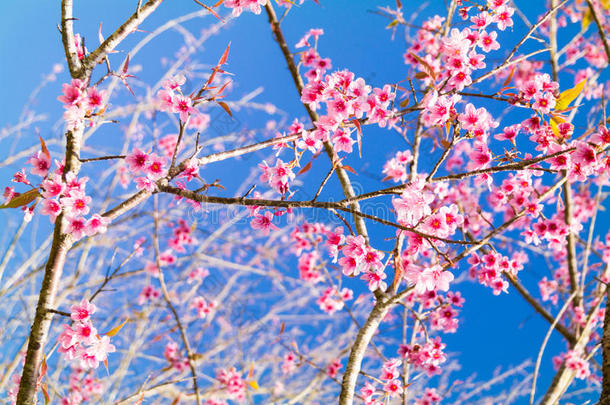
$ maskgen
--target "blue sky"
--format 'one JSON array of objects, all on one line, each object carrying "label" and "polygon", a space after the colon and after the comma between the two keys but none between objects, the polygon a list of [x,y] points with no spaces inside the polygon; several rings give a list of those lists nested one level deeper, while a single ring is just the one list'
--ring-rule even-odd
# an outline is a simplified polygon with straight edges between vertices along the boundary
[{"label": "blue sky", "polygon": [[[286,18],[283,26],[289,45],[293,46],[309,28],[318,27],[325,30],[318,49],[323,56],[332,58],[333,69],[347,68],[376,86],[403,80],[408,72],[402,57],[406,47],[402,30],[397,31],[394,41],[385,26],[388,21],[372,12],[377,5],[393,5],[392,1],[346,0],[321,0],[321,7],[309,0]],[[528,358],[535,358],[548,326],[514,291],[494,298],[490,289],[466,281],[458,288],[468,300],[461,313],[459,334],[444,336],[449,352],[460,353],[459,359],[463,367],[462,378],[476,372],[481,379],[490,376],[497,367],[515,365]],[[0,2],[0,88],[0,128],[15,123],[30,93],[55,63],[63,63],[63,51],[57,26],[60,12],[58,2],[24,0],[17,2]],[[227,28],[207,42],[197,59],[213,65],[230,40],[231,50],[227,69],[235,75],[236,85],[231,96],[236,98],[261,86],[265,90],[256,100],[260,102],[271,102],[287,113],[286,118],[305,117],[305,112],[299,100],[279,49],[273,39],[264,13],[258,16],[245,13]],[[355,181],[364,192],[386,184],[379,181],[384,160],[408,146],[397,135],[381,129],[365,129],[363,161],[353,154],[347,164],[360,169]],[[108,0],[101,2],[82,0],[77,2],[75,30],[85,37],[90,49],[97,44],[98,22],[103,21],[102,30],[106,35],[134,10],[136,1]],[[170,33],[130,61],[131,65],[140,64],[146,67],[138,76],[143,80],[156,78],[161,72],[160,55],[172,54],[179,39],[178,34]],[[69,80],[65,71],[58,81],[42,92],[36,101],[35,111],[49,114],[49,120],[38,125],[41,135],[47,139],[62,136],[52,125],[60,118],[61,106],[56,98],[60,90],[59,83]],[[193,2],[166,1],[141,28],[146,31],[152,29],[169,18],[195,10],[199,7]],[[500,34],[501,41],[509,45],[489,56],[501,60],[524,33],[524,25],[515,17],[515,28]],[[550,381],[550,356],[563,348],[558,337],[554,336],[544,358],[542,377],[538,389],[543,391]],[[532,263],[519,276],[531,291],[537,291],[535,284],[543,270],[538,270],[540,263]],[[241,111],[236,116],[241,125],[256,128],[263,126],[268,117]],[[542,12],[543,1],[529,2],[516,0],[532,21]],[[431,0],[421,15],[427,16],[443,12],[444,4],[441,0]],[[186,25],[198,30],[216,21],[211,17]],[[372,240],[387,236],[387,229],[372,225]],[[311,178],[326,172],[328,161],[310,173]],[[16,167],[0,170],[1,178],[7,181]],[[125,49],[144,34],[135,32],[126,42]],[[438,155],[438,150],[433,156],[423,155],[424,167]],[[29,144],[37,143],[37,135],[33,132],[27,140]],[[0,213],[0,223],[8,219],[8,213]],[[500,108],[484,104],[493,112],[500,112]],[[405,8],[411,10],[413,2],[405,1]],[[423,19],[418,15],[414,23],[420,23]],[[573,84],[566,79],[563,88]],[[560,45],[568,39],[560,37]]]}]

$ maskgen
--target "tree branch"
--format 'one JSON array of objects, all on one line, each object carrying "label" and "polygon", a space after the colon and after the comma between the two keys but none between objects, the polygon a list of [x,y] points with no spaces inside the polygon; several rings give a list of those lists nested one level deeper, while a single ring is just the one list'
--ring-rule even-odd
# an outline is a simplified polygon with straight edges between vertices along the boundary
[{"label": "tree branch", "polygon": [[[284,37],[271,2],[269,0],[265,6],[271,28],[276,41],[279,45],[292,77],[300,98],[304,85]],[[355,193],[348,175],[341,164],[337,163],[335,171],[339,180],[346,198],[350,198],[354,197]],[[368,242],[368,234],[365,223],[362,218],[354,217],[355,226],[359,235],[362,235]],[[336,154],[333,149],[332,145],[328,140],[324,142],[324,148],[333,165],[335,164],[335,158]],[[313,124],[318,120],[318,115],[305,102],[303,104]],[[358,202],[354,202],[350,204],[352,209],[359,211],[360,209]]]},{"label": "tree branch", "polygon": [[[149,0],[135,12],[115,31],[98,46],[99,47],[85,57],[82,64],[85,71],[91,71],[98,63],[104,59],[107,54],[113,50],[117,46],[143,22],[149,15],[153,13],[163,0]],[[64,0],[68,2],[72,0]]]}]

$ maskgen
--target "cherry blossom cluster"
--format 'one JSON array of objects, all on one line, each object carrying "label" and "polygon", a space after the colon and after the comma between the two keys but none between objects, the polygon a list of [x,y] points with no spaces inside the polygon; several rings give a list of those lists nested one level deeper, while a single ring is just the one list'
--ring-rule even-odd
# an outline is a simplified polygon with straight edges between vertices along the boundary
[{"label": "cherry blossom cluster", "polygon": [[245,399],[246,389],[246,384],[241,376],[234,367],[229,369],[220,369],[217,373],[216,378],[223,386],[225,392],[228,398],[238,401],[242,401]]},{"label": "cherry blossom cluster", "polygon": [[138,305],[142,305],[148,302],[155,301],[159,298],[161,294],[160,291],[155,288],[151,285],[147,285],[142,288],[142,289],[139,295],[138,296],[137,301]]},{"label": "cherry blossom cluster", "polygon": [[[304,222],[293,228],[293,229],[290,235],[291,245],[296,256],[301,256],[302,252],[313,249],[321,244],[327,236],[331,241],[331,235],[329,227],[322,223],[314,223]],[[335,231],[336,234],[342,235],[344,228],[338,227]]]},{"label": "cherry blossom cluster", "polygon": [[[250,207],[250,212],[249,214],[252,218],[250,225],[253,229],[261,231],[262,235],[268,235],[271,230],[277,230],[279,229],[272,221],[275,216],[280,216],[290,212],[290,209],[286,210],[265,210],[261,207],[255,206],[257,207]],[[255,198],[261,194],[255,193]]]},{"label": "cherry blossom cluster", "polygon": [[[305,222],[294,228],[290,236],[293,242],[293,248],[298,256],[298,268],[301,279],[311,283],[316,283],[323,280],[321,270],[326,264],[321,257],[319,251],[323,248],[328,251],[330,257],[341,266],[342,272],[345,276],[354,277],[362,274],[361,279],[366,281],[371,291],[380,288],[385,291],[387,284],[383,281],[386,277],[384,270],[385,266],[382,261],[384,254],[368,245],[362,236],[343,235],[343,227],[338,227],[331,231],[328,226],[317,223],[313,224]],[[353,294],[351,290],[345,288],[339,291],[336,286],[325,290],[317,302],[322,310],[331,313],[343,308],[344,301],[352,298]],[[343,254],[339,259],[339,252]]]},{"label": "cherry blossom cluster", "polygon": [[283,358],[283,360],[281,364],[281,370],[284,375],[288,375],[293,374],[297,367],[297,357],[295,353],[291,351],[291,352],[286,353]]},{"label": "cherry blossom cluster", "polygon": [[[490,185],[490,194],[488,200],[492,208],[497,212],[504,212],[504,217],[507,219],[511,218],[515,212],[519,212],[525,209],[529,217],[538,217],[543,207],[538,200],[537,190],[541,190],[541,179],[534,180],[532,176],[541,173],[534,171],[522,171],[515,174],[509,174],[502,182],[499,186]],[[523,221],[530,221],[528,219]]]},{"label": "cherry blossom cluster", "polygon": [[344,275],[351,277],[357,276],[362,273],[361,279],[367,281],[370,292],[379,289],[384,292],[387,287],[385,270],[385,266],[382,260],[385,254],[369,246],[361,235],[355,236],[349,235],[345,237],[344,244],[336,247],[343,255],[338,261]]},{"label": "cherry blossom cluster", "polygon": [[206,317],[211,311],[217,307],[217,303],[214,301],[208,301],[203,297],[199,296],[192,299],[190,306],[196,310],[198,318],[202,319]]},{"label": "cherry blossom cluster", "polygon": [[556,369],[563,363],[565,367],[573,371],[576,378],[580,379],[584,379],[588,378],[591,374],[590,369],[589,362],[583,358],[582,353],[574,350],[569,350],[569,351],[553,358],[553,362]]},{"label": "cherry blossom cluster", "polygon": [[327,375],[331,378],[336,378],[338,374],[339,371],[342,367],[341,361],[339,359],[335,359],[329,363],[326,370]]},{"label": "cherry blossom cluster", "polygon": [[406,344],[400,345],[398,352],[401,357],[417,368],[424,370],[429,376],[432,376],[440,373],[440,365],[448,360],[443,350],[446,346],[438,336],[423,344],[416,343],[412,344]]},{"label": "cherry blossom cluster", "polygon": [[227,405],[227,402],[219,399],[213,398],[207,400],[202,404],[207,405]]},{"label": "cherry blossom cluster", "polygon": [[58,100],[64,104],[65,112],[63,117],[69,131],[74,131],[82,129],[86,120],[89,120],[91,126],[94,125],[93,119],[98,112],[103,109],[105,95],[105,91],[99,91],[94,87],[87,87],[86,83],[78,79],[72,79],[71,83],[64,83],[62,89],[63,95],[58,97]]},{"label": "cherry blossom cluster", "polygon": [[299,256],[298,260],[297,269],[298,269],[300,278],[305,281],[314,284],[322,281],[323,279],[321,272],[322,267],[326,264],[321,261],[320,254],[315,250],[313,251],[304,253]]},{"label": "cherry blossom cluster", "polygon": [[58,337],[59,346],[58,351],[64,354],[65,358],[70,361],[77,360],[80,367],[86,369],[97,368],[100,362],[106,362],[108,354],[115,351],[115,346],[110,343],[110,336],[100,336],[91,321],[91,316],[96,310],[96,306],[85,299],[79,303],[71,307],[71,313],[72,325],[66,324],[63,325],[64,330]]},{"label": "cherry blossom cluster", "polygon": [[[51,158],[47,153],[39,151],[28,160],[32,167],[29,172],[34,175],[42,177],[42,182],[38,185],[39,193],[42,198],[41,207],[41,214],[48,215],[53,224],[58,216],[63,212],[67,227],[67,231],[77,240],[85,236],[92,236],[98,233],[104,233],[111,220],[98,214],[94,214],[87,219],[85,215],[89,214],[91,198],[85,194],[85,189],[88,178],[84,177],[78,179],[73,173],[69,173],[63,178],[64,165],[56,161],[56,170],[51,173]],[[14,181],[34,187],[28,179],[24,169],[14,175]],[[19,195],[12,187],[6,187],[4,195],[8,201]],[[31,218],[35,204],[29,207],[25,207],[26,217]]]},{"label": "cherry blossom cluster", "polygon": [[411,163],[413,159],[411,152],[407,150],[396,153],[395,157],[392,158],[385,163],[383,169],[383,173],[387,177],[383,180],[390,179],[397,183],[403,183],[407,180],[408,176],[407,171],[407,165]]},{"label": "cherry blossom cluster", "polygon": [[186,246],[190,246],[196,243],[197,241],[193,234],[193,228],[187,224],[187,222],[183,219],[179,219],[176,224],[172,223],[168,224],[168,228],[172,228],[172,237],[168,241],[168,246],[176,252],[181,253],[186,253]]},{"label": "cherry blossom cluster", "polygon": [[186,81],[186,77],[183,75],[178,75],[166,80],[162,84],[163,89],[159,90],[157,93],[157,108],[161,111],[171,113],[178,113],[181,121],[186,122],[190,115],[194,115],[197,111],[193,106],[193,101],[190,96],[186,96],[182,94],[181,87]]},{"label": "cherry blossom cluster", "polygon": [[139,190],[144,189],[153,193],[157,188],[156,181],[166,174],[167,159],[154,153],[147,153],[135,147],[132,152],[125,158],[125,162],[128,164],[129,172],[132,176],[139,176],[134,178],[134,180]]},{"label": "cherry blossom cluster", "polygon": [[501,48],[496,39],[498,35],[496,31],[486,31],[490,24],[494,24],[502,31],[513,25],[512,16],[515,10],[508,6],[508,1],[495,1],[490,3],[490,7],[483,9],[469,6],[460,9],[460,14],[464,20],[468,20],[468,15],[471,10],[480,11],[470,18],[472,25],[462,29],[452,28],[448,36],[440,36],[435,33],[443,30],[444,18],[435,16],[424,23],[421,29],[417,31],[416,37],[411,46],[404,55],[405,62],[410,65],[421,70],[425,85],[431,85],[436,88],[442,83],[446,83],[445,88],[449,90],[456,90],[460,91],[472,83],[472,73],[477,70],[486,68],[485,55],[477,52],[478,48],[486,53]]},{"label": "cherry blossom cluster", "polygon": [[391,397],[396,397],[401,394],[402,394],[403,390],[402,383],[397,379],[400,377],[400,373],[398,370],[402,362],[398,359],[394,359],[384,363],[380,379],[385,381],[384,390],[387,395]]},{"label": "cherry blossom cluster", "polygon": [[530,102],[532,104],[532,108],[542,114],[548,114],[555,107],[557,99],[559,95],[559,83],[552,81],[549,74],[542,74],[538,73],[533,75],[531,79],[524,82],[518,87],[519,93],[515,100],[524,103]]},{"label": "cherry blossom cluster", "polygon": [[464,220],[463,216],[459,212],[457,205],[453,204],[445,206],[435,207],[434,203],[436,199],[441,200],[435,197],[435,192],[446,186],[438,185],[430,186],[425,181],[424,176],[417,176],[415,180],[405,185],[404,190],[399,197],[392,200],[393,206],[396,212],[398,222],[402,225],[410,227],[419,226],[420,231],[442,238],[446,238],[452,235],[456,232],[458,226],[462,224]]},{"label": "cherry blossom cluster", "polygon": [[[458,307],[462,307],[464,300],[459,293],[447,292],[446,303],[437,306],[429,315],[429,321],[431,330],[437,330],[446,333],[456,333],[459,324],[459,321],[457,317],[458,313],[452,306]],[[420,299],[423,303],[424,308],[432,306],[432,304]],[[437,299],[442,302],[441,296]]]},{"label": "cherry blossom cluster", "polygon": [[527,260],[527,256],[523,254],[514,254],[512,259],[495,252],[491,252],[480,256],[474,253],[469,257],[468,262],[472,266],[469,271],[471,276],[478,279],[481,284],[493,289],[493,294],[498,295],[503,292],[507,292],[508,286],[508,282],[504,279],[503,274],[508,274],[515,277],[519,271],[523,269],[523,263]]},{"label": "cherry blossom cluster", "polygon": [[408,283],[414,286],[414,291],[419,294],[422,294],[427,291],[449,291],[449,285],[454,278],[453,274],[445,269],[441,266],[437,264],[429,267],[423,267],[416,265],[411,265],[405,269],[405,274],[404,276]]},{"label": "cherry blossom cluster", "polygon": [[587,141],[578,139],[567,143],[563,142],[572,135],[574,126],[570,123],[564,122],[557,124],[556,129],[538,116],[534,116],[519,123],[506,128],[503,135],[497,137],[497,139],[507,139],[514,143],[514,138],[520,131],[530,135],[529,140],[536,144],[536,150],[546,154],[566,152],[547,160],[552,170],[567,170],[570,181],[581,182],[592,176],[605,176],[610,166],[610,158],[605,150],[610,143],[610,138],[605,127],[599,128],[597,132],[593,133]]},{"label": "cherry blossom cluster", "polygon": [[[400,197],[392,200],[398,221],[401,225],[413,227],[433,238],[436,237],[445,239],[453,235],[464,222],[464,216],[460,213],[457,205],[453,203],[444,206],[443,199],[445,186],[441,185],[430,186],[426,184],[423,178],[418,176],[414,181],[406,185]],[[402,264],[406,281],[415,287],[415,291],[419,294],[429,291],[448,291],[450,282],[454,279],[453,274],[438,264],[432,263],[424,266],[417,258],[419,254],[425,254],[432,247],[428,244],[433,243],[437,246],[442,246],[442,241],[431,241],[425,244],[422,236],[412,232],[406,232],[409,248],[403,252]]]},{"label": "cherry blossom cluster", "polygon": [[[366,117],[368,123],[376,123],[381,127],[392,127],[398,119],[395,115],[391,105],[395,97],[395,93],[390,85],[386,85],[382,88],[372,88],[361,78],[355,78],[355,74],[346,70],[325,74],[332,67],[330,59],[321,57],[317,51],[318,38],[324,33],[322,29],[312,29],[297,43],[296,48],[307,47],[301,54],[301,64],[310,69],[305,75],[308,81],[302,92],[301,100],[314,110],[318,110],[325,106],[327,115],[321,115],[315,123],[316,129],[310,131],[302,130],[302,139],[298,147],[310,149],[314,154],[320,150],[324,141],[331,141],[336,152],[343,151],[351,154],[355,141],[352,136],[354,130],[346,125],[351,121]],[[311,38],[315,39],[313,45],[309,42]]]},{"label": "cherry blossom cluster", "polygon": [[261,6],[265,6],[268,0],[224,0],[224,6],[228,8],[232,9],[232,15],[235,17],[239,16],[244,10],[248,10],[256,14],[261,14]]},{"label": "cherry blossom cluster", "polygon": [[186,371],[189,367],[189,361],[187,357],[182,353],[178,345],[175,341],[171,340],[166,344],[164,351],[164,356],[169,363],[171,367],[179,372]]},{"label": "cherry blossom cluster", "polygon": [[415,405],[432,405],[440,402],[442,398],[434,388],[425,388],[424,395],[415,401]]},{"label": "cherry blossom cluster", "polygon": [[289,190],[289,183],[296,177],[292,170],[293,165],[290,163],[284,163],[281,159],[277,159],[275,166],[270,166],[265,162],[258,165],[262,171],[260,178],[261,182],[266,182],[272,188],[281,194],[286,194]]},{"label": "cherry blossom cluster", "polygon": [[[232,15],[235,17],[239,16],[244,10],[253,12],[255,14],[260,14],[261,8],[266,5],[268,0],[225,0],[223,3],[225,7],[232,9]],[[276,3],[288,9],[295,5],[299,5],[304,3],[304,0],[277,0]]]},{"label": "cherry blossom cluster", "polygon": [[85,402],[90,401],[101,396],[104,391],[104,387],[99,379],[95,378],[91,373],[84,369],[80,368],[74,368],[71,373],[69,379],[69,394],[61,399],[61,405],[79,405]]},{"label": "cherry blossom cluster", "polygon": [[343,288],[340,292],[334,287],[329,287],[324,291],[322,295],[317,301],[319,308],[330,315],[337,311],[343,309],[345,301],[351,300],[353,297],[353,291],[347,288]]},{"label": "cherry blossom cluster", "polygon": [[383,365],[381,375],[379,379],[383,382],[383,391],[379,391],[375,385],[367,381],[360,391],[366,405],[381,405],[388,402],[384,399],[398,397],[403,393],[404,389],[402,382],[399,380],[400,374],[398,369],[401,365],[401,359],[393,359],[386,361]]}]

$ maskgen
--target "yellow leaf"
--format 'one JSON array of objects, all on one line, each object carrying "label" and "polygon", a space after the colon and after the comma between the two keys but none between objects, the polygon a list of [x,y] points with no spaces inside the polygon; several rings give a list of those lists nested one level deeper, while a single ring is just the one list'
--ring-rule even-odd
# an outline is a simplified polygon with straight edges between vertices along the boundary
[{"label": "yellow leaf", "polygon": [[259,388],[259,386],[256,380],[252,380],[247,382],[249,386],[253,388],[254,390],[258,390]]},{"label": "yellow leaf", "polygon": [[558,124],[566,122],[566,120],[560,116],[552,116],[550,120],[550,125],[553,132],[553,133],[557,139],[560,139],[560,132],[558,128]]},{"label": "yellow leaf", "polygon": [[582,19],[581,24],[582,31],[586,31],[586,30],[592,21],[593,17],[590,8],[587,8],[584,14]]},{"label": "yellow leaf", "polygon": [[106,336],[110,336],[111,337],[116,335],[121,329],[129,320],[129,318],[127,318],[123,323],[115,327],[109,331],[105,333]]},{"label": "yellow leaf", "polygon": [[398,20],[394,20],[386,26],[386,29],[391,28],[399,24]]},{"label": "yellow leaf", "polygon": [[583,79],[572,88],[562,92],[557,100],[555,108],[558,111],[565,110],[573,100],[577,98],[582,91],[586,83],[586,79]]}]

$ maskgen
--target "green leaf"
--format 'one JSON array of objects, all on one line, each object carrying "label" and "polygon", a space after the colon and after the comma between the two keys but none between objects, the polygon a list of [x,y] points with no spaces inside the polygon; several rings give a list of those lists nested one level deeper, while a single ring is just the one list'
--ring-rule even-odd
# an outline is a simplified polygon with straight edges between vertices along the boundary
[{"label": "green leaf", "polygon": [[7,203],[0,205],[0,209],[13,208],[17,208],[28,204],[36,199],[40,195],[38,189],[32,189],[24,193],[14,197]]}]

